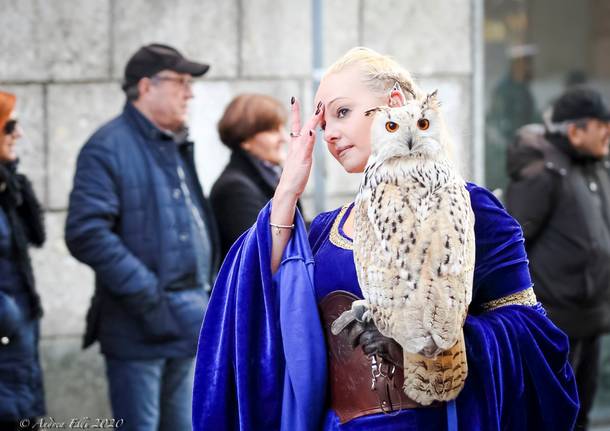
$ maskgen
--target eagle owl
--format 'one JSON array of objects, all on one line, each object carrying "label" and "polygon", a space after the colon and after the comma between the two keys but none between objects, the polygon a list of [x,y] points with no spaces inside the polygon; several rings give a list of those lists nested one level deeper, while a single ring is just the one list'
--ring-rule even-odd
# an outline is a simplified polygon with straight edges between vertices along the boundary
[{"label": "eagle owl", "polygon": [[375,108],[366,114],[373,115],[371,141],[372,150],[354,206],[354,257],[358,278],[365,300],[355,302],[352,310],[365,308],[364,319],[372,319],[381,333],[396,340],[404,351],[404,391],[408,397],[426,406],[435,400],[444,401],[454,399],[462,388],[467,374],[466,353],[462,328],[471,299],[475,256],[474,217],[465,183],[452,163],[448,139],[443,124],[436,92],[421,97],[412,92],[408,100],[396,85],[391,95],[399,94],[404,106]]}]

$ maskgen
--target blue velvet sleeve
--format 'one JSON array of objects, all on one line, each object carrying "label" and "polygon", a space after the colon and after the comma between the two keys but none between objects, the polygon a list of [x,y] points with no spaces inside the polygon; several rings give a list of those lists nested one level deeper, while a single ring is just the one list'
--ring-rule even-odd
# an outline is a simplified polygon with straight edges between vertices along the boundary
[{"label": "blue velvet sleeve", "polygon": [[317,429],[323,420],[326,377],[326,351],[312,283],[312,258],[304,223],[298,213],[295,219],[295,231],[286,248],[280,267],[273,277],[270,266],[271,242],[269,225],[270,203],[259,214],[256,224],[238,239],[227,255],[215,284],[200,335],[196,364],[193,398],[193,430],[281,430],[300,431]]},{"label": "blue velvet sleeve", "polygon": [[469,184],[468,188],[470,192],[472,208],[475,215],[476,260],[473,284],[473,297],[471,305],[475,310],[485,303],[523,290],[531,287],[532,283],[529,272],[528,261],[524,246],[524,241],[521,228],[514,218],[509,215],[494,195],[484,188]]},{"label": "blue velvet sleeve", "polygon": [[540,304],[532,300],[531,284],[521,229],[518,224],[486,189],[469,185],[475,218],[476,254],[472,310],[466,320],[464,328],[467,350],[469,375],[464,388],[457,400],[460,429],[511,430],[572,430],[578,410],[578,401],[574,376],[568,362],[568,339],[546,316]]}]

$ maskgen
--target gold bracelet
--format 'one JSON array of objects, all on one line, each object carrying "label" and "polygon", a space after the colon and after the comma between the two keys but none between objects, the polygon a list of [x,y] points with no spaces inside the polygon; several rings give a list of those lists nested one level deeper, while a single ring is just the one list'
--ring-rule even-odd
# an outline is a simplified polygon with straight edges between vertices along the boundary
[{"label": "gold bracelet", "polygon": [[281,232],[281,229],[288,229],[293,230],[295,225],[293,224],[289,225],[285,225],[277,224],[271,222],[269,223],[272,228],[275,228],[275,232],[278,236]]}]

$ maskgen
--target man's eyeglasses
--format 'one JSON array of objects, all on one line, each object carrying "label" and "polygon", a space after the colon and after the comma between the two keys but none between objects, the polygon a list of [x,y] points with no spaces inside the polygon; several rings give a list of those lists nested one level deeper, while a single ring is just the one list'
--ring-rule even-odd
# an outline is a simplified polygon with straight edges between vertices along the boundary
[{"label": "man's eyeglasses", "polygon": [[178,84],[184,88],[190,89],[191,88],[193,84],[193,80],[190,78],[180,77],[162,76],[156,75],[150,78],[154,82],[168,81],[177,83]]},{"label": "man's eyeglasses", "polygon": [[9,119],[5,124],[3,129],[3,133],[6,135],[12,135],[15,131],[17,127],[17,120],[15,119]]}]

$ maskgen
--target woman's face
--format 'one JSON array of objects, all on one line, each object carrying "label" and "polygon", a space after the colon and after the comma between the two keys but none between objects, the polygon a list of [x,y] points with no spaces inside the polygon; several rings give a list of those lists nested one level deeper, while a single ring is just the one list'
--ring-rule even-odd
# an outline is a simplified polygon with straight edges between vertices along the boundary
[{"label": "woman's face", "polygon": [[287,141],[287,134],[283,126],[279,126],[277,129],[260,132],[242,143],[242,148],[257,158],[264,161],[277,165],[281,165],[284,159],[283,148],[284,145]]},{"label": "woman's face", "polygon": [[364,116],[365,111],[381,105],[386,104],[382,97],[373,93],[362,81],[361,77],[356,68],[349,68],[340,72],[329,74],[322,79],[316,95],[315,101],[321,101],[325,108],[322,126],[326,143],[331,154],[344,168],[348,172],[352,173],[363,172],[371,152],[370,139],[370,129],[373,116]]},{"label": "woman's face", "polygon": [[17,155],[15,151],[15,146],[16,142],[22,135],[21,129],[15,119],[11,118],[7,122],[8,127],[4,126],[4,130],[0,130],[0,163],[4,163],[13,161],[17,159]]}]

